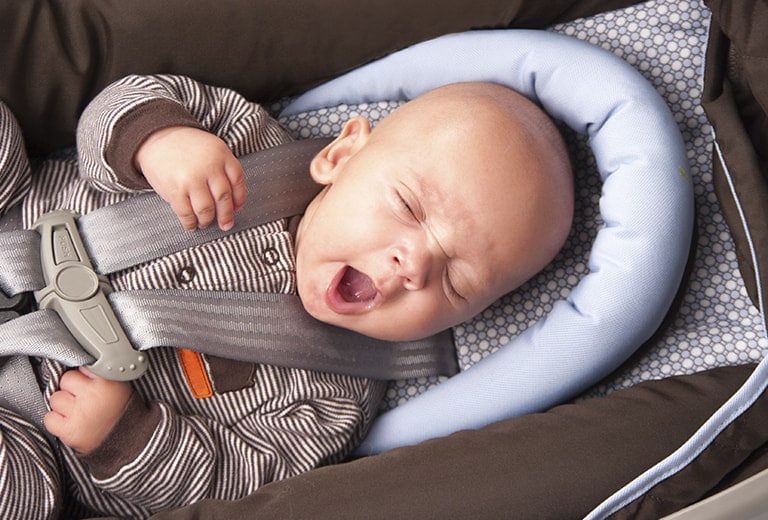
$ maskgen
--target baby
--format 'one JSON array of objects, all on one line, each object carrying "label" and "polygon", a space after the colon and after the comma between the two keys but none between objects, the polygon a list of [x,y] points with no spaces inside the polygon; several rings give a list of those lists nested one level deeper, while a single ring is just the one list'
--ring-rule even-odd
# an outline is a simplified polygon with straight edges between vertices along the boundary
[{"label": "baby", "polygon": [[[573,207],[573,188],[569,160],[558,131],[545,114],[528,99],[505,87],[487,83],[462,83],[436,89],[397,109],[372,132],[368,120],[356,116],[345,125],[341,134],[314,159],[309,170],[314,180],[327,187],[312,201],[300,223],[296,239],[298,292],[306,310],[319,320],[385,340],[419,339],[467,320],[542,269],[560,249],[570,229]],[[212,223],[215,213],[222,228],[232,227],[234,211],[245,203],[243,173],[228,148],[211,134],[187,128],[171,128],[152,134],[136,153],[136,164],[156,191],[171,204],[186,230]]]},{"label": "baby", "polygon": [[[573,190],[570,163],[557,128],[537,106],[509,89],[494,84],[470,83],[441,87],[401,106],[372,130],[366,118],[356,117],[311,162],[309,174],[325,188],[309,205],[296,228],[283,221],[238,233],[212,244],[110,276],[115,289],[161,288],[173,283],[172,268],[195,260],[199,276],[190,282],[190,289],[235,285],[237,290],[297,292],[307,312],[319,320],[378,338],[394,340],[422,338],[468,319],[542,269],[558,252],[569,231],[573,209]],[[266,482],[297,474],[317,465],[341,460],[361,439],[374,417],[383,382],[301,370],[239,363],[206,356],[204,366],[213,383],[213,395],[196,400],[186,387],[180,359],[170,349],[152,349],[149,372],[131,384],[102,379],[83,369],[72,371],[46,360],[40,369],[51,409],[44,426],[63,443],[63,460],[76,501],[99,513],[137,516],[207,498],[233,499],[244,496]],[[185,230],[212,225],[231,229],[237,209],[247,203],[242,170],[235,156],[288,140],[287,134],[262,109],[229,91],[203,86],[183,76],[127,77],[100,95],[82,117],[79,141],[80,175],[92,177],[87,183],[72,180],[71,191],[90,195],[66,197],[81,212],[119,200],[123,192],[151,186],[172,206]],[[275,268],[230,252],[257,249],[272,239],[288,254]],[[24,207],[29,215],[62,204],[41,183],[33,184]],[[100,198],[90,194],[94,186],[108,193]],[[236,277],[263,269],[245,282]],[[0,427],[14,427],[0,415]],[[13,473],[40,468],[10,468]]]}]

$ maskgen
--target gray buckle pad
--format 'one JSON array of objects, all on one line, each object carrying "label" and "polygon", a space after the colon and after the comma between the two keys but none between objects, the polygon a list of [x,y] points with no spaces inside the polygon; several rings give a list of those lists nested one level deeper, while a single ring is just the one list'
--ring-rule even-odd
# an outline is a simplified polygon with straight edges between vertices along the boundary
[{"label": "gray buckle pad", "polygon": [[43,214],[32,227],[41,234],[41,264],[46,287],[33,293],[40,309],[51,309],[57,313],[73,336],[87,353],[97,360],[87,367],[96,375],[113,380],[126,381],[136,379],[146,371],[148,365],[146,355],[133,348],[106,297],[112,291],[107,278],[96,273],[89,259],[77,227],[76,214],[68,211],[55,211]]}]

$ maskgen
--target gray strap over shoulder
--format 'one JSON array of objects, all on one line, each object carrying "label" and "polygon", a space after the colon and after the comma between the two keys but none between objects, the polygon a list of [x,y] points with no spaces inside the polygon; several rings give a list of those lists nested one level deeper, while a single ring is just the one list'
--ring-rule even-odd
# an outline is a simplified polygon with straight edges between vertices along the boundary
[{"label": "gray strap over shoulder", "polygon": [[108,274],[194,246],[203,244],[275,219],[302,214],[309,202],[320,190],[321,186],[314,182],[308,173],[310,160],[329,141],[323,138],[291,142],[241,157],[240,161],[245,172],[249,200],[245,207],[237,213],[235,227],[225,232],[214,226],[190,232],[182,232],[177,218],[168,204],[163,202],[155,193],[145,193],[114,205],[104,207],[78,218],[78,227],[96,271],[102,274]]},{"label": "gray strap over shoulder", "polygon": [[37,230],[19,230],[0,233],[0,263],[5,267],[0,274],[0,289],[10,295],[34,290],[42,309],[0,325],[0,357],[18,354],[52,357],[70,366],[86,364],[97,374],[113,379],[128,380],[139,377],[147,367],[143,350],[159,346],[178,346],[233,359],[385,379],[398,379],[438,374],[453,375],[457,370],[452,334],[449,330],[421,341],[392,343],[373,339],[316,321],[304,311],[297,295],[169,290],[110,292],[105,275],[275,219],[300,214],[320,189],[307,174],[310,160],[328,140],[306,140],[286,144],[241,158],[246,174],[250,202],[238,215],[236,227],[226,232],[214,227],[190,233],[181,232],[176,216],[160,197],[150,192],[92,212],[76,220],[70,214],[45,217],[36,225]]}]

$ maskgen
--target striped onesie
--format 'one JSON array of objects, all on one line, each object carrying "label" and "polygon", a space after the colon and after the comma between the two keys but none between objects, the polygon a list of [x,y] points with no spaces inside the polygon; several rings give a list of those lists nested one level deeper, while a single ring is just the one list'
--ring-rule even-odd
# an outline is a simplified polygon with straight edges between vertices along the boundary
[{"label": "striped onesie", "polygon": [[[385,386],[382,381],[227,360],[210,356],[201,358],[213,391],[209,397],[196,398],[182,367],[183,357],[175,347],[149,350],[149,372],[135,382],[133,396],[117,426],[101,446],[83,458],[61,444],[54,448],[26,421],[6,409],[0,416],[0,518],[45,518],[58,508],[66,494],[65,511],[135,518],[208,498],[237,500],[261,486],[344,458],[361,440],[374,417]],[[79,123],[77,157],[64,155],[31,164],[26,157],[17,124],[5,105],[0,105],[0,213],[20,203],[23,225],[28,228],[40,214],[53,209],[69,209],[82,213],[122,200],[149,186],[131,164],[134,151],[149,133],[164,126],[187,125],[207,129],[222,138],[237,156],[280,144],[291,138],[263,108],[226,89],[206,86],[182,76],[130,76],[108,87],[88,106]],[[111,275],[110,281],[115,290],[175,288],[296,293],[293,223],[284,218]],[[48,359],[36,366],[47,399],[55,391],[65,367]]]}]

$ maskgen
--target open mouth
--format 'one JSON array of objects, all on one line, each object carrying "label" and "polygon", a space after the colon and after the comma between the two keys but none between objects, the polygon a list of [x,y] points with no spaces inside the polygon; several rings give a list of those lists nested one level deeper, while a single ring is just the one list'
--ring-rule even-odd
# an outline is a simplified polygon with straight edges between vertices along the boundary
[{"label": "open mouth", "polygon": [[350,266],[345,266],[337,275],[328,290],[328,298],[330,306],[337,312],[344,313],[352,313],[370,308],[378,292],[371,278],[365,274]]}]

